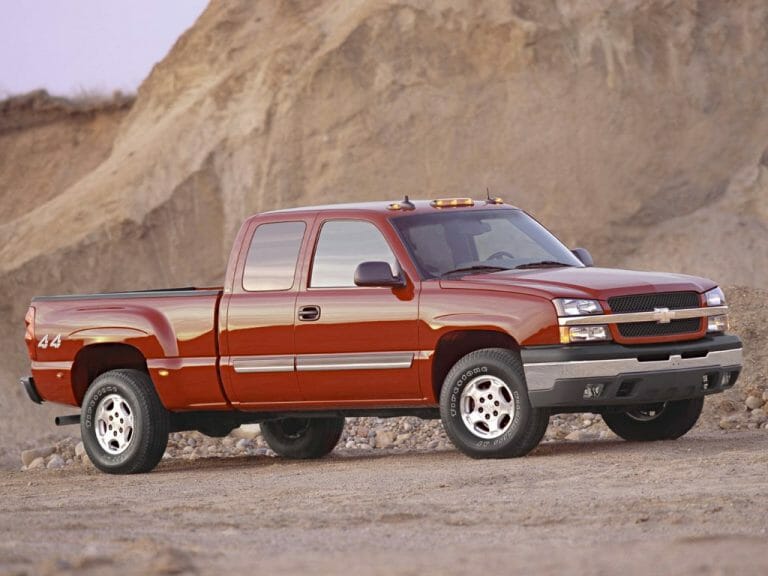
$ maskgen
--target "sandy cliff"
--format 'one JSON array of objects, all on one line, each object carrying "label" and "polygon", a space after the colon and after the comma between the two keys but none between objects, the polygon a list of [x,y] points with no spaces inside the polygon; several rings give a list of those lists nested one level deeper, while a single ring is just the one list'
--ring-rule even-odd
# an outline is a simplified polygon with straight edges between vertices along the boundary
[{"label": "sandy cliff", "polygon": [[[628,0],[402,1],[249,2],[215,0],[141,86],[135,103],[79,115],[66,110],[23,110],[3,103],[0,109],[0,344],[10,354],[0,370],[8,380],[24,368],[21,322],[32,294],[204,284],[220,280],[232,238],[245,215],[274,207],[364,199],[485,194],[485,187],[534,213],[570,244],[588,246],[599,263],[675,270],[712,276],[725,284],[768,286],[768,14],[763,0],[737,2]],[[3,394],[1,411],[13,411],[20,396]],[[9,434],[14,420],[5,420],[0,434]]]}]

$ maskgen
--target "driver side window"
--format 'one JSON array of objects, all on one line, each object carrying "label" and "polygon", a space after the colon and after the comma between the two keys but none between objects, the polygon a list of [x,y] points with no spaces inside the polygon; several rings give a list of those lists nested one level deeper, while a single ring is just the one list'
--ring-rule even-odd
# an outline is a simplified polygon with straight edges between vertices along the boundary
[{"label": "driver side window", "polygon": [[351,220],[326,221],[321,228],[313,260],[309,287],[354,287],[354,273],[360,263],[370,261],[383,261],[388,263],[394,275],[398,272],[398,265],[393,253],[381,232],[371,222]]}]

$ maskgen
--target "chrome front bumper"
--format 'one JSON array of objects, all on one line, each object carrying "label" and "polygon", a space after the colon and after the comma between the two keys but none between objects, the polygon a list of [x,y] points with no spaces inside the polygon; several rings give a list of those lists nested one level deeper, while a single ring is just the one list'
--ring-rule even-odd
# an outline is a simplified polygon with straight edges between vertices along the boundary
[{"label": "chrome front bumper", "polygon": [[631,347],[613,344],[592,346],[581,345],[524,349],[522,353],[529,395],[533,406],[549,406],[574,407],[590,405],[637,404],[697,397],[722,391],[733,386],[741,371],[742,361],[742,349],[740,340],[733,336],[716,336],[693,342]]},{"label": "chrome front bumper", "polygon": [[705,357],[684,358],[680,355],[671,355],[668,360],[648,361],[641,361],[635,358],[525,364],[524,367],[529,390],[539,390],[551,388],[555,381],[567,379],[615,377],[626,374],[638,374],[680,370],[740,367],[742,363],[742,349],[709,352]]}]

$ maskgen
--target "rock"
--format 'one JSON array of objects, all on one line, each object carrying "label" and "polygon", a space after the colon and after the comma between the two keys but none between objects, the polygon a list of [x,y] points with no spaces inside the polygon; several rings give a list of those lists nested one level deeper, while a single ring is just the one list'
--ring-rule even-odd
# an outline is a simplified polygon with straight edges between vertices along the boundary
[{"label": "rock", "polygon": [[377,430],[375,436],[375,447],[381,449],[385,449],[390,447],[394,444],[395,440],[394,434],[392,432],[385,430]]},{"label": "rock", "polygon": [[740,414],[731,414],[731,415],[721,418],[719,422],[719,427],[724,430],[729,430],[733,429],[738,428],[741,420]]},{"label": "rock", "polygon": [[254,439],[261,435],[260,424],[244,424],[235,429],[230,433],[232,437],[240,439]]},{"label": "rock", "polygon": [[37,457],[31,462],[30,463],[27,467],[28,470],[44,468],[45,466],[45,461],[43,457]]},{"label": "rock", "polygon": [[49,460],[46,466],[49,469],[56,469],[64,467],[65,462],[61,456],[55,453]]},{"label": "rock", "polygon": [[751,410],[759,409],[763,406],[764,402],[762,398],[754,395],[749,395],[745,402],[746,406]]},{"label": "rock", "polygon": [[765,408],[759,408],[753,410],[750,414],[751,419],[759,424],[765,422],[768,418],[768,413],[766,413]]},{"label": "rock", "polygon": [[84,444],[81,440],[75,447],[75,455],[80,458],[81,457],[86,454],[84,446]]},{"label": "rock", "polygon": [[402,428],[405,432],[409,432],[413,429],[413,425],[409,422],[407,422],[407,421],[403,423]]},{"label": "rock", "polygon": [[30,466],[31,463],[38,458],[46,458],[55,452],[55,447],[44,447],[46,448],[41,448],[22,451],[21,455],[21,459],[24,466]]},{"label": "rock", "polygon": [[767,390],[763,392],[762,397],[764,401],[764,402],[768,403],[768,390]]},{"label": "rock", "polygon": [[436,449],[439,445],[439,440],[432,440],[427,444],[427,448],[430,449]]},{"label": "rock", "polygon": [[401,445],[411,438],[411,433],[406,432],[408,433],[403,433],[398,435],[395,440],[395,445]]},{"label": "rock", "polygon": [[248,449],[253,447],[253,444],[252,440],[244,438],[240,438],[242,439],[238,440],[235,446],[238,450],[248,450]]},{"label": "rock", "polygon": [[348,440],[345,445],[345,448],[350,449],[355,447],[355,443],[354,440]]},{"label": "rock", "polygon": [[572,441],[582,441],[583,439],[583,434],[579,431],[572,431],[565,436],[565,440]]}]

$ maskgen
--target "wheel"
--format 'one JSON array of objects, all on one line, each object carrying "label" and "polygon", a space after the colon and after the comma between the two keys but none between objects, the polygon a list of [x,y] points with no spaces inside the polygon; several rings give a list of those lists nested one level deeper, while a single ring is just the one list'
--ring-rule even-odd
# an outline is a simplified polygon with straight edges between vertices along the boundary
[{"label": "wheel", "polygon": [[129,474],[147,472],[153,469],[161,459],[167,445],[169,429],[169,415],[159,400],[150,377],[144,372],[131,369],[121,369],[107,372],[96,378],[86,392],[81,409],[81,434],[86,452],[93,463],[99,470],[112,474]]},{"label": "wheel", "polygon": [[310,459],[323,457],[332,451],[340,439],[344,426],[344,417],[319,417],[317,418],[288,418],[262,422],[261,427],[262,435],[272,450],[283,457],[295,459]]},{"label": "wheel", "polygon": [[676,439],[687,433],[696,423],[703,409],[704,397],[693,399],[669,402],[638,408],[624,412],[603,413],[602,417],[606,424],[615,434],[628,441],[652,441]]},{"label": "wheel", "polygon": [[549,419],[549,410],[533,408],[529,402],[523,368],[518,354],[510,350],[498,348],[488,348],[469,353],[457,362],[446,377],[440,396],[440,410],[442,422],[447,434],[455,446],[464,453],[473,458],[503,458],[524,456],[537,446],[545,433]]}]

